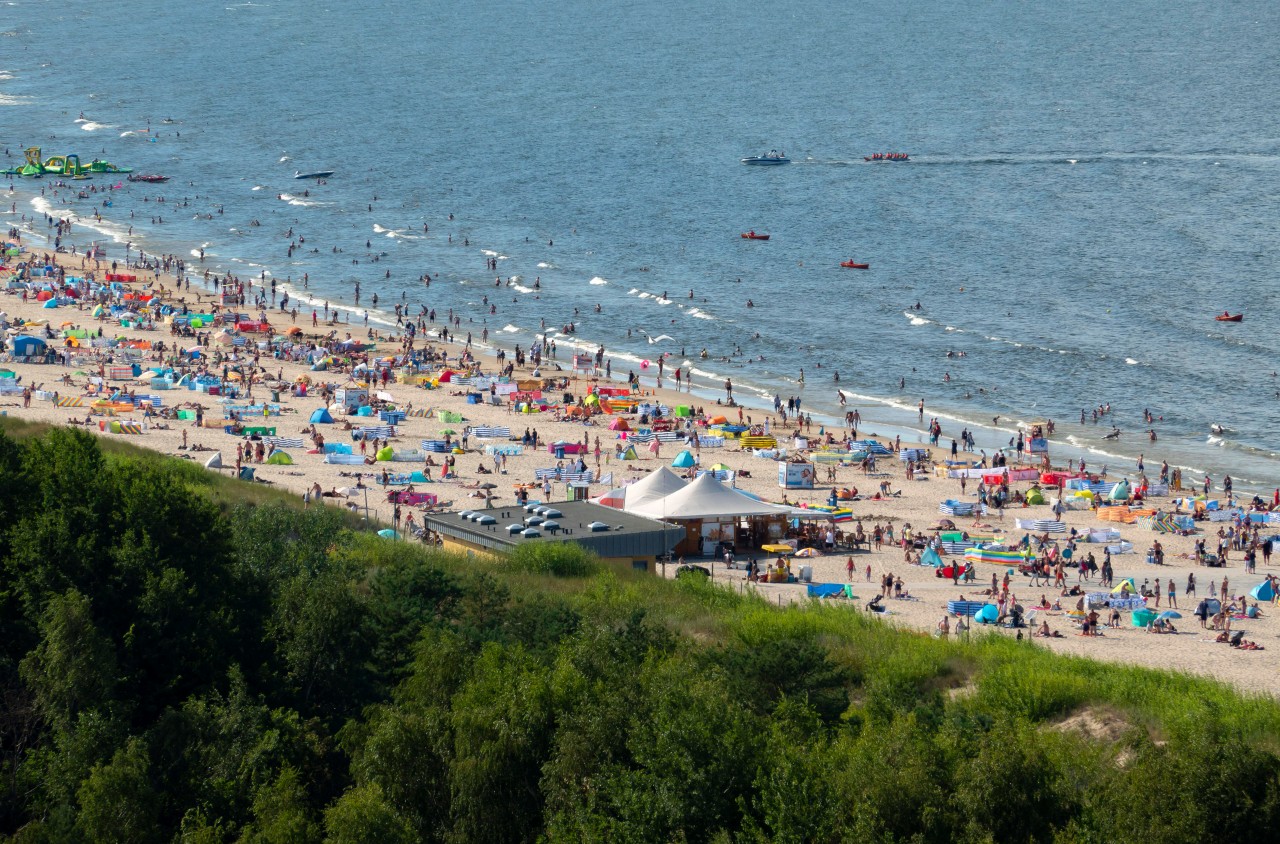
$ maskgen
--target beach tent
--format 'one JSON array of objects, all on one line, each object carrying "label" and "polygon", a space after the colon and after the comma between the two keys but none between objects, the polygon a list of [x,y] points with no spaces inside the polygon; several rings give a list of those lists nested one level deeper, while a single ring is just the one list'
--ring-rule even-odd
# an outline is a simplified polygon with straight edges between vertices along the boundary
[{"label": "beach tent", "polygon": [[379,461],[392,461],[395,457],[393,448],[389,446],[385,446],[376,453],[376,459]]},{"label": "beach tent", "polygon": [[665,467],[662,467],[635,483],[625,487],[622,491],[623,503],[619,506],[626,511],[662,498],[684,488],[689,483]]},{"label": "beach tent", "polygon": [[1126,578],[1119,583],[1116,587],[1111,590],[1111,594],[1121,594],[1123,588],[1127,583],[1129,594],[1134,595],[1138,595],[1138,590],[1133,578]]},{"label": "beach tent", "polygon": [[1045,503],[1045,499],[1041,490],[1037,488],[1033,488],[1028,491],[1026,495],[1026,503],[1030,505],[1041,505]]},{"label": "beach tent", "polygon": [[212,469],[219,469],[223,468],[223,465],[220,451],[213,453],[204,463],[205,468]]},{"label": "beach tent", "polygon": [[40,338],[24,335],[15,336],[11,341],[12,353],[14,357],[21,357],[36,356],[45,354],[47,347],[46,342]]},{"label": "beach tent", "polygon": [[1121,481],[1107,494],[1107,498],[1112,501],[1127,501],[1130,497],[1130,486],[1128,481]]},{"label": "beach tent", "polygon": [[755,500],[718,481],[710,474],[704,474],[683,488],[662,498],[634,507],[628,506],[628,512],[653,518],[699,519],[744,516],[785,516],[791,514],[791,508],[778,506]]},{"label": "beach tent", "polygon": [[693,454],[687,450],[683,450],[677,455],[672,464],[673,468],[690,468],[696,465],[696,460]]},{"label": "beach tent", "polygon": [[317,409],[310,415],[310,422],[314,424],[332,424],[334,421],[327,408],[322,407]]},{"label": "beach tent", "polygon": [[286,452],[280,450],[276,450],[271,453],[266,462],[272,465],[293,465],[293,461],[290,455]]},{"label": "beach tent", "polygon": [[609,429],[615,431],[630,431],[631,429],[629,424],[625,418],[617,417],[610,422]]},{"label": "beach tent", "polygon": [[604,494],[595,498],[591,499],[592,503],[617,509],[623,508],[625,501],[625,488],[618,488],[610,490]]},{"label": "beach tent", "polygon": [[1275,592],[1271,584],[1270,580],[1265,580],[1251,589],[1249,594],[1257,601],[1268,602],[1274,598]]},{"label": "beach tent", "polygon": [[624,460],[635,460],[639,458],[633,445],[629,445],[625,451],[621,455],[619,459]]},{"label": "beach tent", "polygon": [[927,547],[923,552],[921,556],[921,565],[937,568],[942,566],[943,562],[937,551],[931,547]]}]

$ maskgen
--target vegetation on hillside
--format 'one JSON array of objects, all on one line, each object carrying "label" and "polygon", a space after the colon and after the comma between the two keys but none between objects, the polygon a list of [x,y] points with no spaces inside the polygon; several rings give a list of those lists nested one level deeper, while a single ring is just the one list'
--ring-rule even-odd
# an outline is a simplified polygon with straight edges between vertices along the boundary
[{"label": "vegetation on hillside", "polygon": [[235,503],[243,486],[182,462],[103,449],[88,434],[58,429],[0,440],[0,836],[23,842],[334,842],[681,841],[766,842],[1201,841],[1223,830],[1242,840],[1267,840],[1280,829],[1280,706],[1201,679],[1055,656],[1028,644],[995,638],[961,644],[890,629],[843,605],[780,609],[692,578],[669,582],[605,566],[575,549],[542,544],[500,562],[468,560],[378,538],[329,508],[299,509],[300,502],[254,486],[250,503]]}]

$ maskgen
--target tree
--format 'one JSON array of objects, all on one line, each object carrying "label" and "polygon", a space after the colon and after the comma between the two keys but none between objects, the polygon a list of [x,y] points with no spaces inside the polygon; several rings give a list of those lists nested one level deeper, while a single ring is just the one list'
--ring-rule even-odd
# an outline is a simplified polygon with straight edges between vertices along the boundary
[{"label": "tree", "polygon": [[375,841],[381,844],[411,844],[417,840],[409,824],[394,811],[383,798],[380,787],[375,784],[366,784],[349,790],[325,812],[326,844],[368,844]]},{"label": "tree", "polygon": [[41,639],[39,645],[22,661],[21,676],[33,693],[40,712],[53,728],[60,731],[68,731],[81,711],[103,707],[109,700],[116,683],[115,651],[111,644],[95,627],[89,599],[74,589],[51,600],[41,618],[40,627]]},{"label": "tree", "polygon": [[151,783],[149,774],[150,762],[144,742],[134,737],[122,748],[116,752],[108,764],[96,766],[80,789],[78,795],[80,810],[76,823],[77,832],[89,841],[105,844],[143,844],[167,840],[168,836],[163,833],[158,820],[161,799]]}]

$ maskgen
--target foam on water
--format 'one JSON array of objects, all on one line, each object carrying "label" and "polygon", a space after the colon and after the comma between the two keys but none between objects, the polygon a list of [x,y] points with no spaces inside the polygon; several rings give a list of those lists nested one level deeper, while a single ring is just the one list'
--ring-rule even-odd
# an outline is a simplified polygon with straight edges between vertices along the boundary
[{"label": "foam on water", "polygon": [[600,286],[607,285],[609,282],[605,279],[597,276],[590,279],[589,284],[595,286]]}]

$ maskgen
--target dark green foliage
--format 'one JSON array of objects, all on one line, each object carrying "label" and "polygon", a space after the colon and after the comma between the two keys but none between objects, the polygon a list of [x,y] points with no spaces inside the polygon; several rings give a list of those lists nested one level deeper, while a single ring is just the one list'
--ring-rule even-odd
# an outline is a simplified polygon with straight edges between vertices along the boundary
[{"label": "dark green foliage", "polygon": [[[962,645],[889,629],[846,606],[774,607],[699,577],[673,582],[610,567],[571,544],[529,544],[502,561],[461,558],[374,538],[333,508],[298,509],[294,500],[152,456],[131,456],[76,431],[54,431],[0,442],[0,839],[18,842],[479,842],[538,841],[891,842],[1202,841],[1226,833],[1247,840],[1273,840],[1280,830],[1280,706],[1204,680],[1057,657],[1028,644],[993,637]],[[1107,741],[1077,730],[1097,714],[1117,729]]]}]

